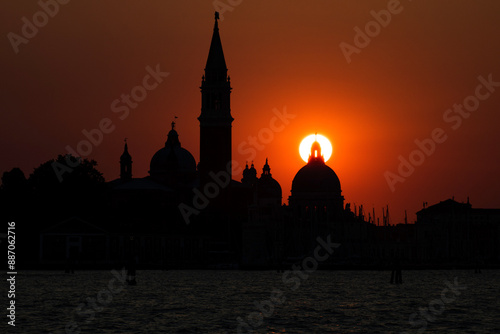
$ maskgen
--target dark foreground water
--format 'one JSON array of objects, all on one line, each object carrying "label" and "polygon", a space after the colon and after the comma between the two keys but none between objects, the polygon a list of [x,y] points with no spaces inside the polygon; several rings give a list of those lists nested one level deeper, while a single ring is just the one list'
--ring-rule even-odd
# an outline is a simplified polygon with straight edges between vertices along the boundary
[{"label": "dark foreground water", "polygon": [[404,284],[398,286],[389,284],[390,272],[354,271],[314,271],[307,278],[305,273],[286,274],[271,271],[137,271],[137,287],[121,283],[121,273],[108,271],[90,271],[71,274],[32,271],[18,274],[16,288],[16,327],[5,326],[7,319],[4,314],[3,326],[10,333],[135,333],[244,333],[252,331],[259,333],[408,333],[428,332],[439,333],[500,333],[500,271],[485,271],[481,274],[475,274],[471,271],[403,271]]}]

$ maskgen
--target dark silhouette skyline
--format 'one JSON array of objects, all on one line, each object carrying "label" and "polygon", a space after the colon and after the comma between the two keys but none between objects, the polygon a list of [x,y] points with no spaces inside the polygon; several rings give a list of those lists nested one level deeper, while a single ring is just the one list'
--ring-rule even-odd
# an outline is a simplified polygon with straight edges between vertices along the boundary
[{"label": "dark silhouette skyline", "polygon": [[204,332],[208,333],[285,332],[295,333],[444,331],[495,332],[499,305],[494,293],[500,273],[500,179],[495,177],[500,166],[499,133],[500,77],[497,2],[463,3],[397,1],[291,3],[229,0],[181,2],[72,2],[64,0],[43,0],[29,4],[16,2],[0,4],[7,16],[0,23],[6,47],[1,49],[3,83],[0,89],[0,219],[8,224],[0,234],[0,246],[7,249],[7,303],[4,327],[25,333],[54,332]]},{"label": "dark silhouette skyline", "polygon": [[[453,196],[463,202],[469,196],[474,204],[481,207],[498,207],[498,179],[493,176],[499,165],[499,156],[490,144],[498,142],[498,93],[494,92],[467,118],[460,117],[460,127],[454,131],[457,119],[448,124],[442,119],[445,112],[474,93],[479,75],[497,82],[499,45],[493,43],[498,22],[492,13],[498,12],[498,4],[491,0],[483,6],[471,3],[452,4],[437,2],[417,6],[412,3],[402,3],[403,11],[395,16],[348,64],[338,44],[344,42],[354,45],[355,27],[362,29],[374,19],[370,12],[385,9],[387,2],[365,2],[353,4],[328,3],[313,5],[306,9],[300,4],[284,6],[256,1],[242,4],[222,14],[219,24],[234,91],[231,95],[233,130],[232,156],[239,161],[253,161],[260,168],[268,157],[275,179],[282,183],[284,198],[289,197],[294,173],[304,165],[296,150],[303,137],[316,132],[326,135],[334,144],[334,155],[328,163],[341,176],[345,195],[381,217],[381,208],[389,204],[392,222],[402,222],[406,208],[409,222],[414,221],[421,202],[435,203]],[[201,103],[198,88],[210,45],[213,6],[212,2],[198,1],[193,7],[181,2],[122,5],[114,0],[104,4],[74,4],[61,6],[59,13],[26,44],[21,44],[16,55],[7,38],[2,50],[4,85],[1,90],[0,173],[19,167],[28,175],[42,162],[66,153],[66,145],[75,149],[80,141],[88,139],[81,131],[97,129],[102,118],[110,119],[114,128],[85,158],[97,160],[106,180],[119,178],[119,171],[111,158],[123,149],[123,138],[128,138],[129,148],[134,154],[134,175],[141,178],[148,175],[150,159],[170,129],[169,125],[175,115],[183,147],[200,161],[198,121]],[[412,174],[392,193],[384,177],[386,171],[397,173],[400,155],[407,159],[417,147],[414,141],[428,139],[435,128],[444,128],[447,138]],[[3,32],[21,34],[24,16],[29,20],[41,8],[36,4],[8,3],[1,5],[8,18],[0,23]],[[148,76],[147,65],[154,71],[158,63],[160,71],[171,73],[160,83],[148,79],[148,85],[157,87],[133,108],[120,101],[122,94],[128,94]],[[252,144],[248,137],[265,138],[262,130],[271,126],[274,107],[282,112],[285,106],[288,113],[296,115],[270,142]],[[122,111],[114,113],[110,106],[118,98],[120,107],[128,107],[128,117]],[[90,27],[83,13],[92,13],[94,25]],[[110,21],[108,13],[120,13]]]},{"label": "dark silhouette skyline", "polygon": [[[393,271],[391,282],[401,283],[401,262],[413,266],[446,266],[456,260],[461,267],[473,264],[497,265],[500,259],[500,249],[496,244],[500,219],[500,209],[473,209],[469,203],[461,204],[452,200],[426,207],[417,213],[417,225],[390,224],[388,207],[384,213],[382,224],[369,212],[345,202],[339,177],[325,162],[320,143],[312,142],[308,162],[295,173],[287,206],[284,201],[281,184],[273,178],[267,158],[259,178],[253,163],[242,171],[241,182],[232,178],[232,171],[240,162],[232,159],[230,84],[218,26],[217,12],[201,89],[200,142],[201,159],[197,164],[192,154],[182,146],[173,120],[165,144],[151,157],[149,177],[133,177],[133,155],[126,140],[119,161],[120,178],[105,183],[95,161],[62,155],[39,166],[27,179],[19,168],[3,174],[2,199],[9,204],[6,219],[18,220],[31,245],[24,250],[27,266],[45,268],[64,264],[73,271],[74,267],[87,268],[114,266],[128,262],[130,281],[135,284],[135,267],[216,268],[220,266],[232,268],[280,268],[287,263],[306,258],[319,238],[329,238],[340,245],[335,255],[321,265],[334,266],[384,268],[392,263]],[[452,225],[441,217],[451,212]],[[33,208],[32,212],[21,212],[23,207]],[[33,211],[38,215],[37,223],[33,222]]]}]

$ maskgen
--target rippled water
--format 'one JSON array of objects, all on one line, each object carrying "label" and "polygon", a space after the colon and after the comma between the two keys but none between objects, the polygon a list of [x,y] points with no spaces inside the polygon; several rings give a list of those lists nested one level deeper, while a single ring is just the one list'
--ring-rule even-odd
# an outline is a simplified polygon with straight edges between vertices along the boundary
[{"label": "rippled water", "polygon": [[[481,274],[475,274],[471,271],[403,271],[404,284],[398,286],[389,284],[390,272],[358,271],[317,271],[303,277],[292,275],[283,279],[284,274],[271,271],[137,271],[138,286],[121,285],[110,271],[90,271],[71,274],[32,271],[19,274],[17,278],[16,321],[16,333],[67,333],[66,328],[75,325],[83,333],[232,333],[253,331],[257,333],[399,333],[404,332],[417,333],[419,329],[437,333],[500,333],[500,327],[500,283],[500,271],[485,271]],[[454,285],[455,277],[460,287],[456,295],[449,290],[442,293],[447,281]],[[421,316],[418,309],[430,306],[437,313]],[[413,327],[408,320],[413,312],[415,317]],[[256,304],[265,305],[261,312]],[[92,300],[99,300],[91,307]]]}]

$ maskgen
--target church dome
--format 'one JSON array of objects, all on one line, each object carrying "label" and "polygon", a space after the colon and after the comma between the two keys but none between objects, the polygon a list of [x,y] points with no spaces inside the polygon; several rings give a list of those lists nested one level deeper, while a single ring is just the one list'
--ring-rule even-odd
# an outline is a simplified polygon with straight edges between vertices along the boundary
[{"label": "church dome", "polygon": [[150,164],[150,174],[152,175],[158,172],[165,172],[171,170],[187,171],[196,172],[196,163],[194,158],[190,152],[185,149],[181,147],[164,147],[157,151],[152,158]]},{"label": "church dome", "polygon": [[328,192],[340,195],[341,193],[341,187],[339,178],[333,170],[323,162],[324,163],[316,162],[310,162],[300,169],[295,176],[292,182],[292,190],[291,188],[292,195],[298,193]]},{"label": "church dome", "polygon": [[174,130],[175,123],[172,121],[172,128],[168,135],[168,138],[164,147],[157,151],[152,158],[150,164],[150,175],[154,178],[165,181],[175,177],[180,177],[182,181],[187,181],[190,179],[194,179],[196,171],[196,163],[194,158],[189,151],[181,147],[178,137],[178,133]]},{"label": "church dome", "polygon": [[311,152],[308,163],[297,172],[292,182],[292,190],[291,188],[292,195],[299,193],[317,193],[319,192],[328,193],[341,196],[341,189],[340,180],[336,174],[330,167],[325,164],[324,158],[321,152],[321,147],[316,140],[311,147]]}]

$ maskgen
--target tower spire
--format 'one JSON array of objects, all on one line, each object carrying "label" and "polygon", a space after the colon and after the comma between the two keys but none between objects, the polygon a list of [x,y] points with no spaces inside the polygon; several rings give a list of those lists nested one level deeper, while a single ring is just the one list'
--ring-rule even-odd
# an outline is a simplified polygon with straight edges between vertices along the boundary
[{"label": "tower spire", "polygon": [[124,145],[124,151],[120,158],[120,178],[123,180],[130,180],[132,177],[132,158],[128,151],[127,137],[124,140],[125,144]]},{"label": "tower spire", "polygon": [[199,166],[200,178],[200,185],[203,186],[210,180],[209,174],[212,172],[216,174],[220,172],[228,173],[232,177],[231,166],[232,134],[231,130],[233,118],[231,115],[230,100],[231,88],[219,32],[218,23],[219,15],[215,11],[215,19],[211,43],[202,81],[201,87],[202,100],[201,113],[198,119],[200,122],[200,162]]},{"label": "tower spire", "polygon": [[212,38],[208,57],[205,69],[205,80],[210,81],[227,81],[227,68],[222,47],[221,39],[220,38],[218,25],[219,13],[215,11],[215,20]]},{"label": "tower spire", "polygon": [[266,158],[266,161],[264,166],[263,167],[263,171],[261,175],[261,177],[266,176],[271,176],[270,169],[270,167],[268,163],[268,158]]}]

